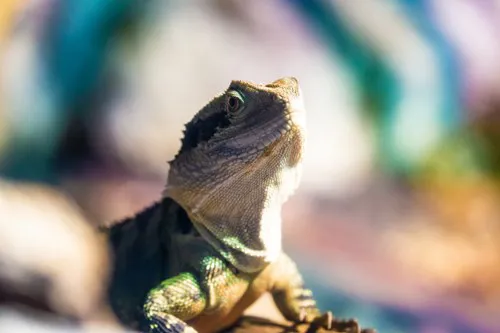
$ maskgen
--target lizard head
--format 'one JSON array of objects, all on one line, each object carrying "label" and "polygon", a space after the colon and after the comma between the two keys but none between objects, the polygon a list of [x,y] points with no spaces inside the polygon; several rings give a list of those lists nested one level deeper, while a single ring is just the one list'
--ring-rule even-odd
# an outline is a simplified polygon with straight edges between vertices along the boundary
[{"label": "lizard head", "polygon": [[186,185],[196,179],[203,178],[214,186],[218,180],[223,181],[223,175],[231,176],[228,171],[244,172],[248,177],[259,168],[270,168],[273,163],[280,162],[275,171],[281,172],[280,168],[297,168],[301,162],[305,135],[305,113],[298,80],[293,77],[285,77],[268,84],[258,84],[242,81],[232,81],[226,91],[216,97],[197,113],[185,127],[182,145],[174,160],[170,162],[169,187]]},{"label": "lizard head", "polygon": [[179,152],[172,163],[172,167],[189,155],[208,154],[221,162],[229,160],[235,160],[248,161],[263,153],[268,153],[273,144],[285,135],[302,130],[304,123],[304,109],[297,79],[291,77],[280,79],[266,85],[261,85],[243,81],[233,81],[225,92],[215,98],[199,112],[194,117],[186,126],[181,148]]},{"label": "lizard head", "polygon": [[[299,85],[297,79],[290,77],[285,77],[268,84],[258,84],[242,81],[232,81],[226,91],[217,96],[195,115],[193,119],[186,125],[181,149],[170,164],[170,168],[165,195],[171,197],[184,208],[192,220],[207,227],[218,238],[225,238],[225,244],[229,235],[238,234],[238,241],[243,242],[244,237],[248,237],[247,247],[258,248],[266,247],[262,243],[255,234],[243,236],[239,234],[237,229],[243,224],[256,229],[262,229],[266,219],[273,224],[280,224],[280,213],[282,204],[298,185],[305,137],[305,113]],[[224,233],[216,228],[221,222],[225,229]]]}]

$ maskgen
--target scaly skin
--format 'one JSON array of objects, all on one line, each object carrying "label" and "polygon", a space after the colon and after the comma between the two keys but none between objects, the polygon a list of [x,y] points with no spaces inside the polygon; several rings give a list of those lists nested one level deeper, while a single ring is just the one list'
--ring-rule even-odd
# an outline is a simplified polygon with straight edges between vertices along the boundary
[{"label": "scaly skin", "polygon": [[281,206],[298,185],[305,138],[305,113],[298,83],[295,78],[284,78],[267,85],[261,85],[234,80],[225,93],[216,97],[198,113],[186,127],[181,149],[171,164],[163,199],[137,215],[106,230],[116,261],[110,291],[111,303],[118,317],[127,325],[151,332],[214,332],[233,324],[241,315],[243,311],[265,292],[271,292],[278,308],[287,319],[294,322],[314,322],[327,328],[347,329],[356,333],[360,329],[355,321],[334,321],[330,312],[321,315],[315,304],[311,291],[304,287],[302,278],[295,264],[281,249]]}]

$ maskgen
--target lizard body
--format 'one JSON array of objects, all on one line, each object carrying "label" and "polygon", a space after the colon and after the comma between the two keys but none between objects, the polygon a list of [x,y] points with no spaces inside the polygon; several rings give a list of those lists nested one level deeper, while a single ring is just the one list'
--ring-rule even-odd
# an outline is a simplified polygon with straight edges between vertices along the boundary
[{"label": "lizard body", "polygon": [[186,126],[181,149],[170,165],[166,188],[162,199],[135,216],[105,230],[115,258],[115,265],[109,293],[113,309],[122,322],[136,328],[151,332],[214,332],[233,324],[249,306],[265,292],[271,292],[278,308],[287,319],[294,322],[315,322],[327,328],[352,326],[355,333],[359,329],[355,321],[333,321],[331,313],[321,314],[294,263],[281,249],[281,206],[298,185],[305,138],[305,112],[298,82],[295,78],[283,78],[269,84],[263,85],[234,80],[225,92],[215,98],[196,114]]}]

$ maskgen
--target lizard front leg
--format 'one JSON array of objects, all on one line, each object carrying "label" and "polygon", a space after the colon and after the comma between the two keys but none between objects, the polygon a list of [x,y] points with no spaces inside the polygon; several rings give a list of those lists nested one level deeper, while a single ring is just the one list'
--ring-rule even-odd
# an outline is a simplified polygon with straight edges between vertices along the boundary
[{"label": "lizard front leg", "polygon": [[231,269],[225,261],[217,256],[204,256],[192,264],[191,272],[184,272],[163,282],[149,293],[144,308],[144,313],[148,321],[151,333],[176,333],[195,332],[197,331],[185,322],[194,319],[198,320],[201,315],[206,320],[196,324],[202,326],[204,331],[214,331],[227,325],[223,319],[243,294],[248,284],[245,279],[239,277],[235,271]]},{"label": "lizard front leg", "polygon": [[195,330],[184,322],[194,317],[200,313],[205,309],[207,296],[199,282],[193,273],[182,273],[164,281],[156,288],[150,291],[146,300],[144,307],[144,312],[151,333],[185,333],[189,332],[196,333]]},{"label": "lizard front leg", "polygon": [[282,253],[277,262],[273,263],[272,272],[273,283],[271,292],[274,300],[278,308],[285,318],[291,321],[298,323],[304,322],[309,323],[313,323],[327,329],[332,329],[344,332],[351,332],[355,333],[362,332],[373,332],[371,331],[361,331],[357,322],[353,319],[343,320],[335,319],[330,311],[323,313],[318,309],[311,290],[305,288],[302,277],[295,264],[286,254]]}]

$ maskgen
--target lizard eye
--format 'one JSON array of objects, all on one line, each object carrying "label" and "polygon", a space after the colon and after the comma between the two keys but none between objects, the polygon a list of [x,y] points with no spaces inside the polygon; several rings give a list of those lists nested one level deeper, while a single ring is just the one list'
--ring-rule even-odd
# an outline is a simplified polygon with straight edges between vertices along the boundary
[{"label": "lizard eye", "polygon": [[244,102],[243,95],[239,92],[235,90],[234,90],[227,92],[226,104],[226,108],[229,113],[235,113],[241,110],[244,106]]}]

